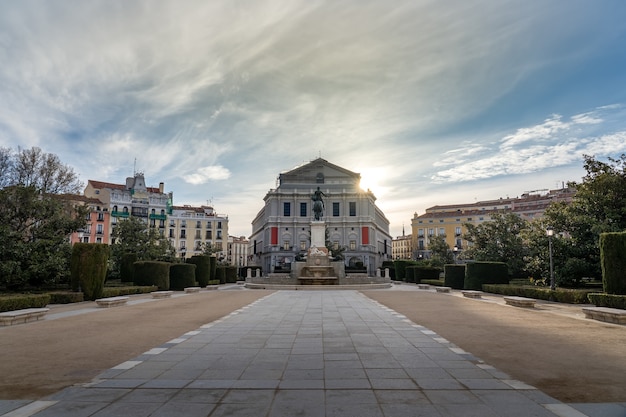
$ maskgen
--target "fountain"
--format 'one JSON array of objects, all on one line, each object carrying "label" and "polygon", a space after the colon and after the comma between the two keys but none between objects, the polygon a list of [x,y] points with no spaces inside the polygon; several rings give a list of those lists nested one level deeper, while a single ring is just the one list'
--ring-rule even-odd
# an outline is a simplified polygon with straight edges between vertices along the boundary
[{"label": "fountain", "polygon": [[315,246],[311,246],[308,251],[307,258],[304,266],[299,268],[298,283],[302,285],[336,285],[339,279],[335,271],[335,267],[330,264],[330,257],[328,253],[328,249],[324,247],[318,248]]}]

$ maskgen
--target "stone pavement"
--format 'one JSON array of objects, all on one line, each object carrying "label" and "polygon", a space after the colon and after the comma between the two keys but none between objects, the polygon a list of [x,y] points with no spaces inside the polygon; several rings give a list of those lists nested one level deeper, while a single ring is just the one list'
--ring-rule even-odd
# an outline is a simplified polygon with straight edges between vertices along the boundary
[{"label": "stone pavement", "polygon": [[486,364],[429,330],[354,291],[279,291],[198,329],[150,350],[101,374],[89,384],[71,387],[39,401],[0,401],[0,417],[55,416],[71,417],[212,416],[357,416],[361,417],[378,416],[481,416],[553,416],[568,417],[623,416],[626,409],[619,405],[605,404],[578,409],[558,401]]}]

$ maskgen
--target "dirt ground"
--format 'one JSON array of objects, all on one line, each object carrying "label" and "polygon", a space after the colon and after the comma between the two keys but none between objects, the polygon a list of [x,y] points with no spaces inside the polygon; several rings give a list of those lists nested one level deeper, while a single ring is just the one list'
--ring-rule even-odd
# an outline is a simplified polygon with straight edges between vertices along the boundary
[{"label": "dirt ground", "polygon": [[[626,326],[619,326],[547,313],[540,308],[530,310],[421,291],[394,291],[380,290],[363,292],[369,297],[405,315],[415,322],[427,327],[470,353],[521,381],[534,386],[564,402],[626,402]],[[270,293],[266,291],[241,290],[237,291],[207,291],[192,295],[108,309],[96,312],[8,327],[0,327],[0,399],[38,399],[74,384],[88,382],[103,371],[135,357],[146,351],[219,318]],[[74,306],[53,307],[49,314],[89,307],[94,303],[82,303]]]},{"label": "dirt ground", "polygon": [[366,291],[367,296],[405,315],[414,322],[424,326],[489,364],[523,382],[536,387],[559,400],[568,403],[626,402],[626,327],[590,320],[550,313],[552,303],[537,304],[537,308],[528,309],[422,291]]}]

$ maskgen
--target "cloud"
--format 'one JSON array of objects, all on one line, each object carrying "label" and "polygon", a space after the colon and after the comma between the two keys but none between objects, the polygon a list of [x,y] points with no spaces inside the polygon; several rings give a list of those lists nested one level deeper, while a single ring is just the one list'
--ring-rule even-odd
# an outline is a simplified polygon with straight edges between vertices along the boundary
[{"label": "cloud", "polygon": [[183,175],[183,178],[187,183],[195,185],[204,184],[210,181],[214,181],[225,180],[231,177],[231,172],[227,169],[222,166],[218,165],[216,166],[210,166],[202,167],[196,170],[193,174]]}]

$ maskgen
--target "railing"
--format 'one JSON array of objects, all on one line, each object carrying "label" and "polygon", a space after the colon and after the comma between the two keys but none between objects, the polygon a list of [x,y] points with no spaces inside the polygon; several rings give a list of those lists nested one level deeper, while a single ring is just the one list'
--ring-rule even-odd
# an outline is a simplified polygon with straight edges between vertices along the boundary
[{"label": "railing", "polygon": [[112,211],[111,214],[111,216],[115,217],[119,217],[128,218],[130,215],[130,213],[128,212]]}]

